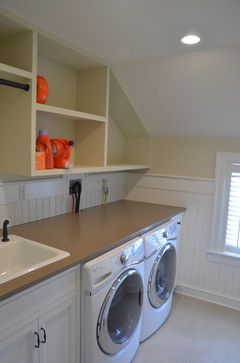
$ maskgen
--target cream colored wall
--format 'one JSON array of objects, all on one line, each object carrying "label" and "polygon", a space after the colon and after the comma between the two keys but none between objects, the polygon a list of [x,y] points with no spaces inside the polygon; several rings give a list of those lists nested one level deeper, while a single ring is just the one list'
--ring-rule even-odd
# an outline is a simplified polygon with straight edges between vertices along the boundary
[{"label": "cream colored wall", "polygon": [[100,68],[83,70],[78,72],[78,78],[77,99],[78,107],[82,112],[91,113],[102,116],[106,116],[107,89],[107,74],[108,70],[107,67],[98,67]]},{"label": "cream colored wall", "polygon": [[77,101],[77,72],[67,67],[44,58],[38,57],[38,74],[44,76],[48,83],[49,94],[48,95],[48,104],[50,105],[63,107],[71,109],[76,109]]},{"label": "cream colored wall", "polygon": [[142,164],[149,165],[150,147],[150,138],[148,137],[127,137],[125,141],[125,145],[124,160],[127,164],[129,163]]},{"label": "cream colored wall", "polygon": [[108,164],[120,164],[122,163],[124,159],[125,139],[120,131],[113,121],[109,118],[108,129],[108,152],[107,156]]},{"label": "cream colored wall", "polygon": [[[22,33],[0,39],[0,62],[29,71],[32,71],[32,31],[25,31]],[[17,58],[16,56],[17,53]]]},{"label": "cream colored wall", "polygon": [[134,108],[122,89],[117,79],[111,71],[110,78],[110,90],[109,109],[109,113],[110,117],[116,125],[124,137],[135,136],[142,137],[147,135],[146,129],[145,129]]},{"label": "cream colored wall", "polygon": [[165,175],[186,176],[204,178],[214,178],[215,174],[215,168],[216,152],[240,152],[240,138],[215,138],[193,137],[153,137],[151,140],[151,167],[150,172]]}]

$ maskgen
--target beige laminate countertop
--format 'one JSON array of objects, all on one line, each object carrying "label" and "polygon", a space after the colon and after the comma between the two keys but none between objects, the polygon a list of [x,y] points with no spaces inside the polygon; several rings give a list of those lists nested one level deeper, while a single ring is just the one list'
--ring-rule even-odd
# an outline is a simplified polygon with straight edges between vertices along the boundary
[{"label": "beige laminate countertop", "polygon": [[103,206],[103,205],[82,210],[79,214],[67,214],[9,228],[9,234],[14,234],[54,247],[64,250],[70,253],[69,257],[51,264],[42,268],[0,285],[0,300],[10,296],[57,273],[73,266],[91,259],[156,226],[185,211],[185,208],[174,207],[154,204],[140,202],[126,201],[123,200]]}]

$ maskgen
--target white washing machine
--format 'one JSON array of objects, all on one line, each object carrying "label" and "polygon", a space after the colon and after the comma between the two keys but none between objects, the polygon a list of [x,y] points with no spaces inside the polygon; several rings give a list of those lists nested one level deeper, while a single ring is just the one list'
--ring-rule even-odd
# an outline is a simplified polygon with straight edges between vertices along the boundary
[{"label": "white washing machine", "polygon": [[81,363],[126,363],[131,362],[139,346],[141,330],[143,298],[144,264],[144,248],[142,238],[136,238],[85,264],[82,269],[81,282],[82,282],[81,293]]},{"label": "white washing machine", "polygon": [[177,220],[173,220],[148,232],[142,236],[144,240],[145,258],[145,272],[144,289],[143,312],[142,329],[140,341],[143,341],[153,334],[157,330],[158,330],[167,318],[171,310],[177,264],[177,239],[180,221],[179,219]]}]

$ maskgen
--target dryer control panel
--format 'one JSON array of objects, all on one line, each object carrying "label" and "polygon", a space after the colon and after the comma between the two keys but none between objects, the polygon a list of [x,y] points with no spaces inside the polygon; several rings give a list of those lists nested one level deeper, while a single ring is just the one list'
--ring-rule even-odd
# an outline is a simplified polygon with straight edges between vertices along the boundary
[{"label": "dryer control panel", "polygon": [[140,263],[144,261],[144,257],[143,238],[138,237],[108,252],[93,260],[88,262],[83,266],[82,271],[82,284],[84,288],[90,293],[92,293],[100,288],[114,278],[114,276],[122,270]]},{"label": "dryer control panel", "polygon": [[169,241],[173,241],[177,239],[177,222],[175,221],[168,221],[168,222],[148,232],[144,235],[142,236],[144,240],[144,248],[145,258],[148,258],[161,248]]}]

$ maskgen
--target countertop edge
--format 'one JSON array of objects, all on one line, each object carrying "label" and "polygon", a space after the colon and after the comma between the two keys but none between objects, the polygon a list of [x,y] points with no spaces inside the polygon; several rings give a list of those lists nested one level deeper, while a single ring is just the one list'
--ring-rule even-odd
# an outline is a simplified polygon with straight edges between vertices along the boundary
[{"label": "countertop edge", "polygon": [[[14,288],[10,291],[0,295],[0,302],[20,293],[34,286],[55,276],[74,267],[85,263],[103,254],[108,252],[117,247],[118,247],[132,239],[137,237],[163,224],[180,215],[184,214],[186,208],[182,208],[176,207],[182,210],[175,213],[173,213],[166,218],[162,219],[155,223],[151,224],[148,226],[138,230],[135,232],[129,235],[125,238],[117,241],[106,247],[87,257],[70,262],[64,266],[60,267],[57,266],[59,261],[53,263],[48,266],[57,267],[53,271],[49,272],[44,275],[44,267],[38,270],[35,270],[33,273],[40,270],[43,275],[38,278],[33,278],[30,282],[25,283],[21,286]],[[12,282],[19,280],[24,277],[26,277],[26,274],[10,281]],[[30,278],[32,273],[29,273],[28,276]]]}]

